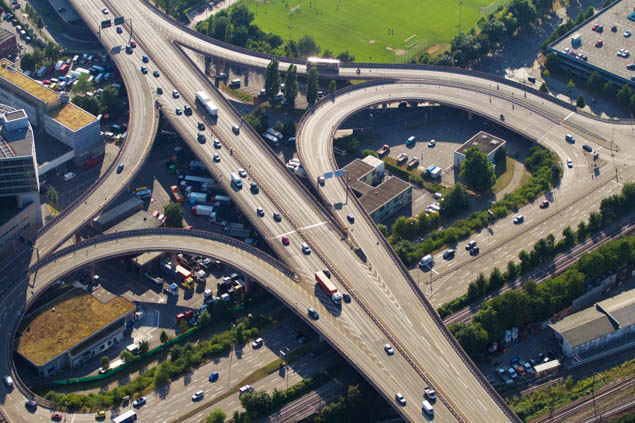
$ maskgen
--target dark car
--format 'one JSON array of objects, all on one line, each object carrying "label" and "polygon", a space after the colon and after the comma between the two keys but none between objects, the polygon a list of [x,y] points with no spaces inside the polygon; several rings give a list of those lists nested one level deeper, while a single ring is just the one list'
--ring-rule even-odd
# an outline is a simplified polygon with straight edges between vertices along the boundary
[{"label": "dark car", "polygon": [[323,269],[323,273],[330,279],[331,278],[331,274],[329,269]]},{"label": "dark car", "polygon": [[546,201],[541,202],[539,206],[542,209],[548,208],[550,203],[548,202],[550,201],[544,200]]},{"label": "dark car", "polygon": [[205,130],[205,126],[204,123],[199,121],[198,124],[198,130],[202,131]]},{"label": "dark car", "polygon": [[354,223],[355,219],[355,217],[351,214],[347,214],[347,219],[350,223]]},{"label": "dark car", "polygon": [[590,146],[586,144],[585,143],[582,147],[582,149],[590,153],[591,152],[593,151],[591,146]]},{"label": "dark car", "polygon": [[276,222],[280,222],[281,221],[281,217],[279,213],[275,212],[273,214],[273,218]]},{"label": "dark car", "polygon": [[123,173],[122,172],[124,169],[124,164],[120,164],[117,168],[117,174]]},{"label": "dark car", "polygon": [[349,303],[351,302],[351,298],[349,294],[348,293],[344,293],[343,295],[343,299],[345,303]]},{"label": "dark car", "polygon": [[470,251],[470,255],[474,256],[479,254],[480,250],[478,246],[474,246]]},{"label": "dark car", "polygon": [[36,410],[37,408],[37,403],[33,400],[29,400],[25,403],[25,407],[30,410]]},{"label": "dark car", "polygon": [[117,26],[116,28],[116,32],[120,34],[124,31],[122,29],[121,26]]},{"label": "dark car", "polygon": [[449,249],[444,252],[443,257],[444,259],[449,260],[453,258],[454,258],[455,254],[455,250],[453,249]]},{"label": "dark car", "polygon": [[254,182],[252,182],[250,186],[250,189],[252,193],[257,194],[259,192],[259,188],[257,184]]}]

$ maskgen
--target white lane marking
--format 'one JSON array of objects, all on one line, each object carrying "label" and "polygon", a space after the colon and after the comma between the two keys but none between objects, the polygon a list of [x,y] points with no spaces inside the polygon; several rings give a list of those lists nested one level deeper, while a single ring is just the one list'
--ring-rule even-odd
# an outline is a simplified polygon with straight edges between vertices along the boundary
[{"label": "white lane marking", "polygon": [[300,229],[311,229],[311,228],[323,225],[327,223],[326,221],[323,221],[312,225],[306,226]]},{"label": "white lane marking", "polygon": [[572,111],[572,112],[563,119],[563,121],[565,121],[575,113],[575,112]]}]

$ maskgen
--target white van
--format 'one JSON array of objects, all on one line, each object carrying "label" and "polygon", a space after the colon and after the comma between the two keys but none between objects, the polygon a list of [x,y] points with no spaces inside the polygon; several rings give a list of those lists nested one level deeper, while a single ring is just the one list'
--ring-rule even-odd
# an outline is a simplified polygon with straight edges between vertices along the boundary
[{"label": "white van", "polygon": [[234,79],[229,82],[229,87],[234,88],[240,88],[241,82],[241,80],[239,79]]},{"label": "white van", "polygon": [[[239,390],[239,396],[247,392],[252,392],[254,391],[254,387],[251,385],[243,385]],[[226,295],[225,293],[224,295]]]},{"label": "white van", "polygon": [[421,258],[418,264],[421,267],[431,267],[434,263],[433,257],[429,254]]},{"label": "white van", "polygon": [[431,404],[426,400],[425,400],[423,401],[422,402],[422,407],[423,411],[429,415],[434,415],[434,410]]}]

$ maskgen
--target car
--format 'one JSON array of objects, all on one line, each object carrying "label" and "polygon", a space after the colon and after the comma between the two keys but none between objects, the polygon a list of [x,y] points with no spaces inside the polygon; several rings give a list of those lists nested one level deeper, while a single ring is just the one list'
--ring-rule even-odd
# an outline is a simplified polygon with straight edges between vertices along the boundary
[{"label": "car", "polygon": [[331,276],[330,270],[325,268],[324,270],[323,268],[323,272],[330,280]]},{"label": "car", "polygon": [[585,143],[582,147],[582,149],[590,153],[593,151],[591,146],[590,146],[586,144]]},{"label": "car", "polygon": [[395,396],[396,401],[401,405],[404,406],[406,405],[406,400],[402,394],[400,393],[396,393]]},{"label": "car", "polygon": [[566,134],[565,136],[565,140],[570,143],[575,143],[575,138],[574,136],[570,134]]},{"label": "car", "polygon": [[311,253],[311,249],[310,248],[306,243],[302,243],[301,248],[302,252],[307,255],[309,255]]},{"label": "car", "polygon": [[516,379],[518,376],[518,375],[513,367],[509,367],[507,371],[509,375],[512,379]]},{"label": "car", "polygon": [[568,158],[567,161],[567,165],[570,169],[571,167],[572,169],[573,165],[571,158]]},{"label": "car", "polygon": [[116,32],[119,34],[121,34],[123,31],[121,27],[122,26],[117,26],[116,28]]},{"label": "car", "polygon": [[300,344],[302,344],[306,343],[307,339],[306,337],[302,336],[298,338],[297,341]]},{"label": "car", "polygon": [[235,135],[239,135],[240,133],[240,127],[237,125],[232,125],[232,131],[233,131]]},{"label": "car", "polygon": [[478,246],[474,246],[469,252],[471,256],[479,255],[480,249]]},{"label": "car", "polygon": [[158,95],[162,95],[163,93],[163,89],[161,87],[157,87],[157,90],[156,91]]},{"label": "car", "polygon": [[106,415],[106,412],[102,410],[100,411],[99,411],[95,414],[95,418],[99,420],[100,419],[105,419]]},{"label": "car", "polygon": [[243,178],[247,177],[247,173],[246,172],[243,168],[239,168],[238,170],[238,174]]},{"label": "car", "polygon": [[264,88],[260,90],[257,95],[258,97],[262,97],[266,95],[266,88],[265,90]]},{"label": "car", "polygon": [[257,194],[259,192],[259,188],[257,184],[255,182],[251,182],[250,186],[250,190],[253,194]]},{"label": "car", "polygon": [[149,62],[149,58],[147,56],[143,55],[142,57],[142,61],[143,63],[147,63]]},{"label": "car", "polygon": [[256,211],[258,216],[261,217],[263,217],[265,215],[264,211],[261,207],[257,207]]},{"label": "car", "polygon": [[443,257],[444,259],[449,260],[455,257],[455,250],[453,249],[448,249],[444,252]]},{"label": "car", "polygon": [[136,48],[137,46],[135,41],[130,41],[130,45],[132,48]]},{"label": "car", "polygon": [[213,161],[216,162],[220,162],[220,157],[218,153],[216,152],[214,152],[213,155]]},{"label": "car", "polygon": [[430,149],[431,148],[435,147],[436,143],[437,142],[433,139],[431,140],[427,143],[427,145]]},{"label": "car", "polygon": [[176,107],[175,112],[177,116],[183,115],[182,114],[182,110],[178,107]]},{"label": "car", "polygon": [[133,401],[132,405],[137,408],[140,407],[146,403],[146,397],[142,396]]},{"label": "car", "polygon": [[108,15],[109,14],[109,10],[108,9],[104,7],[102,10],[102,12],[104,15]]},{"label": "car", "polygon": [[541,202],[539,206],[542,209],[548,208],[550,204],[551,203],[547,200],[545,200]]},{"label": "car", "polygon": [[213,371],[208,378],[209,382],[213,382],[217,381],[219,377],[219,373],[217,371]]},{"label": "car", "polygon": [[190,106],[188,104],[184,104],[183,108],[186,116],[190,116],[192,114],[192,110]]},{"label": "car", "polygon": [[55,412],[51,414],[51,420],[56,421],[61,421],[62,419],[63,418],[61,413],[59,413]]},{"label": "car", "polygon": [[527,78],[529,82],[533,83],[532,84],[536,82],[536,78],[532,76],[528,76],[528,78]]},{"label": "car", "polygon": [[176,89],[172,91],[172,94],[173,98],[179,98],[180,96],[179,92]]},{"label": "car", "polygon": [[628,64],[627,67],[628,70],[635,70],[635,63],[630,63],[632,64]]},{"label": "car", "polygon": [[522,215],[516,215],[513,220],[514,224],[519,224],[523,222],[524,220],[524,216]]},{"label": "car", "polygon": [[289,240],[288,236],[284,235],[281,238],[282,244],[285,245],[289,245]]},{"label": "car", "polygon": [[325,184],[325,180],[324,176],[318,176],[317,180],[319,185],[322,186],[326,185]]},{"label": "car", "polygon": [[425,389],[424,387],[424,394],[428,399],[432,401],[436,400],[436,393],[434,389],[429,386],[428,385]]},{"label": "car", "polygon": [[5,375],[3,378],[5,386],[10,389],[12,389],[14,385],[14,383],[12,377],[9,375]]},{"label": "car", "polygon": [[349,294],[347,293],[343,293],[343,299],[345,303],[349,303],[351,302],[351,298]]},{"label": "car", "polygon": [[197,401],[203,398],[204,396],[204,391],[196,391],[192,396],[192,401]]},{"label": "car", "polygon": [[350,223],[354,223],[355,221],[355,219],[353,215],[351,214],[347,214],[347,219],[349,222]]},{"label": "car", "polygon": [[214,144],[214,148],[219,149],[223,148],[222,147],[222,145],[219,139],[215,138],[213,144]]},{"label": "car", "polygon": [[383,347],[387,355],[392,355],[394,354],[394,350],[392,346],[388,344],[385,344]]},{"label": "car", "polygon": [[220,79],[224,79],[228,77],[228,74],[226,72],[222,72],[218,74],[217,73],[216,78]]},{"label": "car", "polygon": [[122,172],[124,169],[124,164],[119,164],[117,168],[117,174],[123,173]]},{"label": "car", "polygon": [[200,143],[205,143],[206,139],[206,138],[203,132],[198,132],[197,137],[197,141]]},{"label": "car", "polygon": [[477,241],[473,240],[471,240],[466,244],[465,249],[469,251],[470,250],[477,245]]},{"label": "car", "polygon": [[254,387],[251,385],[243,385],[239,390],[239,396],[245,393],[254,391]]},{"label": "car", "polygon": [[197,125],[198,130],[202,131],[205,130],[205,126],[204,123],[199,121]]},{"label": "car", "polygon": [[26,400],[25,407],[28,409],[32,410],[36,410],[37,408],[37,403],[33,400],[28,400],[27,402]]},{"label": "car", "polygon": [[252,347],[255,349],[259,348],[264,344],[264,340],[262,338],[258,338],[252,342]]},{"label": "car", "polygon": [[154,70],[156,71],[153,71],[153,76],[155,77],[159,77],[160,75],[160,74],[158,70]]},{"label": "car", "polygon": [[592,27],[591,29],[594,31],[598,31],[597,30],[600,25],[597,23],[595,23]]},{"label": "car", "polygon": [[67,172],[69,173],[65,173],[63,176],[64,181],[68,181],[72,179],[76,176],[76,174],[72,172]]},{"label": "car", "polygon": [[147,74],[148,72],[147,68],[145,67],[147,66],[141,66],[140,69],[142,74]]},{"label": "car", "polygon": [[632,34],[631,30],[628,30],[624,32],[623,36],[626,38],[630,37]]},{"label": "car", "polygon": [[132,47],[128,45],[129,46],[126,46],[125,50],[126,54],[132,54],[133,52],[133,51]]},{"label": "car", "polygon": [[281,222],[281,217],[279,213],[275,212],[274,211],[273,216],[274,221],[279,222]]},{"label": "car", "polygon": [[315,320],[319,319],[319,315],[317,311],[316,310],[312,308],[308,308],[308,310],[307,312],[310,317],[314,320]]},{"label": "car", "polygon": [[597,48],[601,48],[603,45],[603,41],[601,40],[597,40],[594,45]]}]

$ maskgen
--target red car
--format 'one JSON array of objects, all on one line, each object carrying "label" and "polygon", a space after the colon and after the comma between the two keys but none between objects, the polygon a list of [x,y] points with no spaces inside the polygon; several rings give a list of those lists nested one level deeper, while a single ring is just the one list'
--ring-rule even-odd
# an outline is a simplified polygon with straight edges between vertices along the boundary
[{"label": "red car", "polygon": [[289,238],[285,235],[284,234],[281,238],[283,245],[289,245]]},{"label": "red car", "polygon": [[136,46],[137,46],[135,41],[131,41],[130,44],[130,45],[132,48],[136,48]]},{"label": "red car", "polygon": [[595,47],[599,48],[603,46],[603,41],[601,40],[597,40],[595,43]]},{"label": "red car", "polygon": [[550,203],[548,203],[550,202],[546,200],[542,202],[541,202],[539,207],[542,209],[548,208]]},{"label": "red car", "polygon": [[52,420],[57,421],[61,421],[62,419],[62,415],[59,413],[52,413],[51,418]]}]

